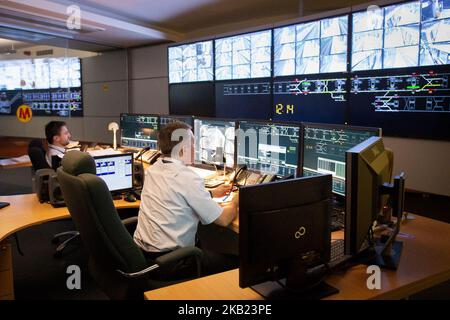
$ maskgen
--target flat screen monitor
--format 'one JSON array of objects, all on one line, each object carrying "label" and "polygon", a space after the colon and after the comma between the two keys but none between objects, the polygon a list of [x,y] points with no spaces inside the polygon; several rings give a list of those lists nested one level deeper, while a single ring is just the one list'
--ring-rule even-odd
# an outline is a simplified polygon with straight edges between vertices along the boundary
[{"label": "flat screen monitor", "polygon": [[352,148],[346,152],[346,159],[347,163],[346,174],[347,183],[346,196],[346,215],[345,238],[345,248],[346,254],[355,255],[368,248],[369,244],[367,240],[374,221],[375,221],[382,212],[382,209],[386,202],[382,192],[383,185],[389,185],[391,181],[393,162],[393,158],[385,148],[381,137],[372,137]]},{"label": "flat screen monitor", "polygon": [[377,128],[362,127],[308,123],[303,123],[303,136],[302,161],[303,166],[301,175],[308,176],[319,174],[331,174],[333,177],[333,193],[341,196],[345,196],[345,188],[346,184],[345,180],[346,166],[346,151],[373,136],[381,136],[381,129]]},{"label": "flat screen monitor", "polygon": [[120,124],[121,132],[121,146],[136,148],[144,148],[149,147],[152,149],[157,149],[157,133],[159,129],[159,115],[133,114],[121,114]]},{"label": "flat screen monitor", "polygon": [[235,135],[236,123],[234,120],[209,118],[195,118],[194,121],[195,149],[195,162],[198,164],[204,163],[209,164],[226,165],[226,167],[233,168],[235,163]]},{"label": "flat screen monitor", "polygon": [[113,192],[129,190],[133,187],[133,154],[118,154],[116,155],[110,155],[95,157],[94,158],[96,166],[96,174],[105,181],[108,187],[109,191]]},{"label": "flat screen monitor", "polygon": [[[268,298],[278,290],[282,291],[287,288],[293,292],[300,291],[311,285],[310,278],[305,274],[307,270],[327,263],[330,258],[330,243],[331,239],[329,226],[331,210],[331,174],[311,177],[305,177],[249,186],[241,187],[239,197],[239,254],[240,258],[239,277],[239,285],[243,288],[251,286],[257,292]],[[318,283],[316,278],[312,283]]]},{"label": "flat screen monitor", "polygon": [[279,177],[293,175],[297,175],[299,150],[300,146],[300,124],[277,123],[250,121],[239,121],[239,130],[237,134],[237,164],[246,164],[248,169],[265,173],[275,174]]}]

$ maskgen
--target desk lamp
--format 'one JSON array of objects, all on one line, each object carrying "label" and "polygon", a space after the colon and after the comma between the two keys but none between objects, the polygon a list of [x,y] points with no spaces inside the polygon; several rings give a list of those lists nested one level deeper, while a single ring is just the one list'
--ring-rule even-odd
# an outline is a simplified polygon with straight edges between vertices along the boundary
[{"label": "desk lamp", "polygon": [[108,129],[109,131],[113,131],[113,149],[116,150],[117,150],[117,144],[116,133],[119,129],[119,125],[115,122],[112,122],[108,124]]}]

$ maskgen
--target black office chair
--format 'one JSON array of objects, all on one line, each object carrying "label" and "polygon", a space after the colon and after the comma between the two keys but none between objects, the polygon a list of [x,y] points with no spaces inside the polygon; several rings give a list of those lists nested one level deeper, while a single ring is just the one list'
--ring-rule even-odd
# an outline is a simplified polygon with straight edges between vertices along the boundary
[{"label": "black office chair", "polygon": [[[45,155],[46,153],[42,140],[37,139],[30,141],[28,148],[28,154],[32,163],[33,175],[34,175],[38,172],[36,171],[45,169],[50,171],[52,169],[47,162]],[[67,239],[60,243],[56,249],[54,256],[57,257],[61,257],[64,249],[73,241],[77,240],[79,237],[79,231],[68,231],[54,235],[51,243],[58,244],[61,240],[61,238],[68,237]],[[37,192],[42,192],[39,190],[34,190]],[[56,173],[53,171],[54,175]]]},{"label": "black office chair", "polygon": [[66,203],[75,224],[81,235],[82,240],[89,256],[89,271],[98,284],[111,299],[142,299],[144,291],[175,283],[152,280],[151,275],[153,270],[173,265],[188,257],[195,257],[197,264],[197,276],[201,274],[200,263],[202,251],[195,247],[185,247],[161,256],[155,260],[146,261],[142,252],[135,244],[129,230],[136,226],[137,218],[131,218],[126,221],[121,221],[114,206],[112,197],[105,182],[96,175],[96,167],[93,158],[88,154],[77,151],[72,151],[63,158],[61,167],[57,169],[57,174]]},{"label": "black office chair", "polygon": [[33,171],[36,172],[37,170],[44,169],[51,169],[46,160],[45,156],[46,152],[42,141],[37,139],[36,140],[32,140],[29,144],[28,149],[28,154],[30,158],[32,165]]}]

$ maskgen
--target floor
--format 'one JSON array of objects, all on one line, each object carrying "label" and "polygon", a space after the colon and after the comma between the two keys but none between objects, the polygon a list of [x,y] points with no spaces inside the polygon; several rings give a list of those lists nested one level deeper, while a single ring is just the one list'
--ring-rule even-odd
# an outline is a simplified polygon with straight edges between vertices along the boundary
[{"label": "floor", "polygon": [[[74,243],[67,248],[62,257],[58,259],[53,257],[56,245],[50,243],[54,234],[74,229],[73,223],[69,220],[61,221],[51,222],[36,226],[18,232],[18,236],[20,247],[24,255],[20,255],[15,240],[11,238],[13,245],[14,281],[16,300],[53,300],[57,299],[72,300],[103,300],[108,298],[97,286],[87,271],[87,256],[80,242]],[[450,198],[441,196],[407,193],[405,205],[407,211],[419,214],[450,223]],[[31,168],[19,168],[10,170],[0,170],[0,195],[31,193]],[[410,299],[450,299],[450,282],[448,282],[415,295]],[[66,272],[69,265],[76,265],[80,267],[81,273],[81,290],[68,290],[66,282],[69,276]],[[41,287],[45,285],[45,290]]]}]

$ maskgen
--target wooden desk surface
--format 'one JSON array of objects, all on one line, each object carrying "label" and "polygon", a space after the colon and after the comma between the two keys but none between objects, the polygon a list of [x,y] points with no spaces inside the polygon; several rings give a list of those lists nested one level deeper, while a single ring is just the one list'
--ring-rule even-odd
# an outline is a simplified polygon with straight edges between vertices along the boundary
[{"label": "wooden desk surface", "polygon": [[[341,292],[326,298],[331,300],[352,299],[398,299],[407,297],[422,290],[426,289],[450,279],[450,224],[415,215],[415,220],[409,220],[402,224],[401,233],[397,240],[404,242],[403,250],[398,271],[382,270],[381,290],[369,290],[366,285],[368,276],[365,265],[359,265],[349,269],[344,274],[333,274],[328,277],[326,282],[338,288]],[[149,300],[170,300],[197,299],[201,300],[220,299],[263,299],[260,295],[249,288],[241,289],[238,284],[238,269],[151,291],[145,292],[144,297]]]},{"label": "wooden desk surface", "polygon": [[[23,195],[5,196],[0,196],[0,202],[9,202],[10,206],[0,209],[0,242],[11,234],[31,226],[51,221],[70,217],[67,207],[55,208],[47,203],[39,203],[38,199],[36,194],[27,194]],[[139,207],[141,201],[131,202],[127,202],[123,200],[115,200],[114,203],[117,209],[135,208]]]},{"label": "wooden desk surface", "polygon": [[33,164],[29,161],[25,162],[14,163],[2,164],[0,161],[0,169],[12,169],[24,167],[31,167],[32,165]]}]

